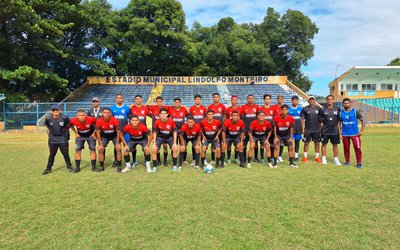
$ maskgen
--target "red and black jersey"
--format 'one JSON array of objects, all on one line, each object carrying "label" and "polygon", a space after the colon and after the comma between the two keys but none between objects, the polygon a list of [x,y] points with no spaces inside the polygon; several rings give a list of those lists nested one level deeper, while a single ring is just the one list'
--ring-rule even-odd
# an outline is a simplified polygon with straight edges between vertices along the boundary
[{"label": "red and black jersey", "polygon": [[208,140],[214,140],[216,137],[222,126],[221,127],[221,123],[219,120],[215,119],[210,123],[206,120],[208,119],[205,119],[201,121],[200,125],[204,135]]},{"label": "red and black jersey", "polygon": [[259,110],[259,106],[257,104],[247,105],[249,104],[245,104],[243,105],[242,106],[242,118],[245,124],[245,128],[247,132],[248,131],[250,124],[256,119],[258,110]]},{"label": "red and black jersey", "polygon": [[274,116],[280,115],[281,110],[281,106],[280,106],[277,104],[273,105],[272,107],[274,114]]},{"label": "red and black jersey", "polygon": [[274,114],[274,110],[273,106],[270,106],[268,107],[263,106],[259,108],[259,111],[264,111],[265,113],[265,120],[266,120],[271,123],[272,126],[273,124],[273,119],[275,115]]},{"label": "red and black jersey", "polygon": [[138,116],[141,123],[145,125],[147,125],[146,123],[146,119],[149,114],[150,114],[150,110],[149,109],[146,105],[142,105],[141,107],[135,106],[137,105],[132,105],[131,110],[131,115],[136,115]]},{"label": "red and black jersey", "polygon": [[250,125],[249,129],[249,133],[250,133],[254,136],[260,137],[261,136],[267,135],[268,133],[271,129],[272,128],[270,123],[267,121],[265,119],[261,125],[258,120],[254,120]]},{"label": "red and black jersey", "polygon": [[83,137],[90,137],[93,133],[95,130],[96,123],[97,119],[93,117],[89,116],[88,116],[83,124],[76,117],[71,119],[70,122],[71,125],[75,126],[79,135]]},{"label": "red and black jersey", "polygon": [[117,136],[117,131],[121,130],[120,129],[120,124],[118,120],[116,118],[112,117],[111,117],[109,121],[105,121],[103,117],[102,117],[96,121],[96,130],[100,130],[101,134],[101,136],[108,138],[112,138],[116,136]]},{"label": "red and black jersey", "polygon": [[158,138],[159,137],[167,139],[173,136],[174,131],[176,131],[176,126],[173,120],[169,118],[164,122],[160,119],[154,122],[154,132],[156,132]]},{"label": "red and black jersey", "polygon": [[142,140],[147,136],[149,135],[150,131],[146,126],[140,123],[139,123],[138,127],[135,129],[132,124],[127,124],[123,129],[124,132],[129,134],[131,140],[136,140],[134,141]]},{"label": "red and black jersey", "polygon": [[198,107],[195,105],[189,109],[190,114],[193,116],[194,120],[197,124],[201,124],[199,123],[205,118],[207,110],[205,106],[201,105]]},{"label": "red and black jersey", "polygon": [[185,124],[183,124],[181,128],[181,132],[184,138],[187,139],[193,139],[197,137],[201,134],[201,128],[199,124],[195,123],[193,127],[194,128],[189,128],[186,122]]},{"label": "red and black jersey", "polygon": [[244,121],[239,119],[235,124],[231,119],[227,119],[224,123],[223,129],[225,132],[226,136],[231,138],[235,138],[239,136],[243,133],[245,126]]},{"label": "red and black jersey", "polygon": [[233,111],[237,111],[240,118],[242,115],[242,108],[239,106],[235,107],[231,106],[227,108],[226,111],[227,119],[231,119],[231,116]]},{"label": "red and black jersey", "polygon": [[148,107],[151,113],[152,120],[152,124],[154,127],[154,122],[159,119],[160,119],[159,115],[160,113],[160,109],[163,108],[167,109],[168,110],[172,107],[168,106],[164,106],[164,105],[160,108],[156,105],[148,105]]},{"label": "red and black jersey", "polygon": [[225,113],[226,109],[225,105],[221,103],[217,104],[217,105],[215,103],[208,105],[208,110],[213,110],[214,112],[214,119],[216,119],[220,121],[222,124],[223,120],[223,117]]},{"label": "red and black jersey", "polygon": [[290,135],[290,128],[293,127],[294,127],[295,121],[293,117],[289,115],[286,116],[286,118],[284,118],[280,115],[276,116],[274,118],[275,125],[277,129],[277,135],[281,137],[286,137]]},{"label": "red and black jersey", "polygon": [[176,108],[171,108],[168,113],[175,123],[177,128],[178,129],[182,128],[181,127],[185,122],[185,118],[188,114],[186,109],[181,107],[179,110],[175,109]]}]

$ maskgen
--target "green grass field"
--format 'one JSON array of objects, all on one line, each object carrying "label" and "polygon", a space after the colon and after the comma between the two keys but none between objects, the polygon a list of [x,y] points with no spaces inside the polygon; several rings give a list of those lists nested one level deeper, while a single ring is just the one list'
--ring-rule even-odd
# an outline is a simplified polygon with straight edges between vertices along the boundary
[{"label": "green grass field", "polygon": [[[247,248],[272,248],[377,249],[398,249],[400,244],[400,167],[398,163],[400,128],[368,128],[363,138],[364,168],[324,166],[313,163],[299,164],[299,169],[289,169],[287,161],[276,169],[272,169],[256,164],[250,169],[242,169],[235,165],[230,165],[223,169],[207,175],[188,166],[178,173],[173,173],[170,167],[161,167],[156,174],[147,174],[143,165],[126,174],[119,174],[109,166],[112,157],[108,156],[106,172],[93,174],[90,170],[89,152],[84,150],[81,174],[73,174],[67,172],[60,153],[58,153],[54,170],[50,175],[42,176],[48,154],[45,134],[0,134],[0,248],[49,248],[53,249],[78,248],[228,248],[240,249]],[[340,149],[340,160],[344,162],[341,144]],[[329,161],[331,162],[331,147],[329,146]],[[71,147],[70,152],[72,159],[75,153]],[[355,164],[355,157],[352,151],[352,163]]]}]

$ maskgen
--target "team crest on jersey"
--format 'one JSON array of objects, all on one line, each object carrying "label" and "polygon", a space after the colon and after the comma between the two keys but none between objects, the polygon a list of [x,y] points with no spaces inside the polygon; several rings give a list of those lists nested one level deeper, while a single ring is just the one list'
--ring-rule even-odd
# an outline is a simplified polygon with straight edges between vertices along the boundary
[{"label": "team crest on jersey", "polygon": [[222,108],[218,108],[218,109],[221,113],[222,109]]},{"label": "team crest on jersey", "polygon": [[86,128],[89,128],[90,126],[90,124],[86,124]]},{"label": "team crest on jersey", "polygon": [[287,121],[286,124],[288,127],[290,123]]},{"label": "team crest on jersey", "polygon": [[110,127],[112,130],[114,128],[113,124],[111,124]]},{"label": "team crest on jersey", "polygon": [[241,128],[238,126],[235,128],[238,130]]},{"label": "team crest on jersey", "polygon": [[299,109],[297,112],[299,115],[301,113]]},{"label": "team crest on jersey", "polygon": [[253,112],[256,112],[256,108],[253,108]]},{"label": "team crest on jersey", "polygon": [[347,119],[350,119],[350,116],[349,115],[345,115],[346,120]]},{"label": "team crest on jersey", "polygon": [[172,127],[170,125],[166,125],[166,127],[168,130]]},{"label": "team crest on jersey", "polygon": [[335,111],[333,112],[335,116],[336,115],[338,114],[338,111]]},{"label": "team crest on jersey", "polygon": [[142,109],[141,112],[144,116],[145,112],[144,109],[143,111]]},{"label": "team crest on jersey", "polygon": [[180,112],[180,116],[183,116],[183,112]]},{"label": "team crest on jersey", "polygon": [[64,122],[59,122],[60,127],[61,126],[64,126]]},{"label": "team crest on jersey", "polygon": [[203,114],[205,112],[203,110],[199,110],[201,111],[199,112]]},{"label": "team crest on jersey", "polygon": [[125,112],[125,110],[121,110],[121,113],[124,114]]},{"label": "team crest on jersey", "polygon": [[212,127],[215,131],[216,127],[216,126],[212,126]]},{"label": "team crest on jersey", "polygon": [[313,111],[317,114],[318,114],[318,110]]}]

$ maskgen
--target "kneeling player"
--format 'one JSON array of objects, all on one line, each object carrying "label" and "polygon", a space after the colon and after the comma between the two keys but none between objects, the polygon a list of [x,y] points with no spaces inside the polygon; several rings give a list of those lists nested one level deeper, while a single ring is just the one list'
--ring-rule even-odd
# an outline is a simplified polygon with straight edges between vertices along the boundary
[{"label": "kneeling player", "polygon": [[81,154],[84,147],[85,140],[89,146],[91,162],[92,171],[96,171],[96,151],[95,153],[96,147],[95,130],[96,118],[88,116],[84,110],[78,110],[75,118],[72,118],[70,122],[71,126],[71,130],[75,133],[75,148],[76,152],[75,157],[76,167],[74,171],[76,173],[80,172]]},{"label": "kneeling player", "polygon": [[293,133],[295,121],[293,117],[288,114],[289,107],[285,104],[281,106],[281,110],[280,114],[274,117],[275,126],[274,128],[275,140],[274,163],[274,167],[278,166],[277,165],[278,149],[280,148],[277,146],[288,146],[290,166],[297,168],[297,166],[294,162],[293,138]]},{"label": "kneeling player", "polygon": [[199,124],[195,123],[194,119],[191,115],[187,117],[187,123],[183,124],[180,130],[180,140],[181,142],[179,160],[179,165],[178,170],[181,170],[185,154],[187,153],[187,147],[189,142],[191,142],[192,146],[195,150],[195,155],[193,156],[195,161],[195,168],[199,170],[199,158],[200,150],[201,132],[201,128]]},{"label": "kneeling player", "polygon": [[130,124],[126,125],[123,129],[124,133],[129,134],[130,138],[127,142],[123,136],[121,138],[125,146],[124,155],[124,159],[126,163],[126,167],[122,171],[123,173],[127,172],[135,166],[131,166],[129,152],[133,152],[133,154],[136,154],[136,149],[137,145],[141,146],[145,156],[145,161],[147,172],[151,172],[150,161],[150,146],[152,135],[149,129],[144,125],[140,121],[138,115],[134,115],[131,117]]},{"label": "kneeling player", "polygon": [[122,158],[121,153],[121,149],[120,140],[121,136],[120,127],[119,121],[111,115],[111,110],[108,108],[103,108],[103,116],[97,120],[96,125],[96,135],[98,142],[99,160],[100,166],[98,170],[99,172],[105,170],[104,166],[105,156],[105,149],[110,141],[112,141],[117,155],[117,172],[122,172],[121,163]]},{"label": "kneeling player", "polygon": [[152,149],[153,172],[156,172],[158,164],[157,159],[157,153],[160,148],[161,144],[168,144],[172,152],[173,158],[173,172],[177,171],[177,135],[176,126],[173,120],[168,117],[168,110],[162,107],[159,114],[161,119],[155,121],[153,134],[154,142]]},{"label": "kneeling player", "polygon": [[244,133],[245,125],[243,121],[239,119],[239,113],[236,109],[230,113],[231,119],[226,120],[223,127],[222,134],[222,142],[223,140],[222,149],[222,154],[221,158],[222,164],[224,161],[224,155],[226,150],[233,144],[238,154],[240,161],[240,166],[245,168],[245,163],[244,159],[243,148]]},{"label": "kneeling player", "polygon": [[[261,110],[257,112],[257,116],[255,120],[250,124],[248,134],[250,142],[250,148],[248,152],[248,159],[247,168],[251,168],[251,161],[252,155],[254,148],[256,148],[258,141],[260,144],[261,149],[263,147],[268,149],[270,148],[269,139],[271,135],[272,131],[272,127],[270,123],[266,120],[265,119],[265,112]],[[271,155],[270,150],[267,150],[266,153],[269,167],[272,167],[271,160]]]},{"label": "kneeling player", "polygon": [[[221,147],[219,139],[219,135],[221,131],[221,124],[219,120],[214,119],[214,111],[212,110],[208,110],[210,111],[207,111],[206,119],[202,120],[200,124],[200,125],[202,129],[202,142],[201,163],[203,168],[206,164],[205,161],[206,155],[206,151],[209,144],[213,145],[212,146],[215,150],[217,155],[216,164],[216,168],[220,168],[220,163]],[[221,167],[224,167],[224,162],[221,162]]]}]

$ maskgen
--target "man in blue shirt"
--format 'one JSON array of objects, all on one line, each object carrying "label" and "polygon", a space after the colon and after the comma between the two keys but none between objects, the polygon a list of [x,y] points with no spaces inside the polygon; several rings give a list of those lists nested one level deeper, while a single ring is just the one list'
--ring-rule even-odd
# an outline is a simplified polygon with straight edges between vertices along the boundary
[{"label": "man in blue shirt", "polygon": [[[344,98],[342,102],[343,106],[343,109],[340,114],[340,120],[342,124],[342,131],[341,136],[343,141],[345,160],[345,166],[350,166],[350,141],[352,141],[356,156],[357,164],[357,168],[362,168],[362,157],[361,144],[361,140],[360,136],[362,135],[365,128],[365,124],[362,116],[360,112],[351,107],[351,100],[348,98]],[[359,132],[358,123],[359,119],[361,123],[361,129]]]},{"label": "man in blue shirt", "polygon": [[[129,124],[129,119],[131,112],[130,108],[122,102],[124,102],[124,100],[122,94],[116,94],[115,98],[116,104],[110,107],[112,115],[119,121],[120,125],[121,133],[125,135],[124,136],[125,140],[129,140],[129,134],[124,134],[123,129],[125,125]],[[114,159],[115,159],[112,167],[116,167],[117,165],[117,153],[115,149],[114,150]],[[134,157],[134,161],[135,159],[137,157]]]},{"label": "man in blue shirt", "polygon": [[302,107],[298,106],[299,97],[297,95],[293,95],[291,99],[292,106],[289,109],[289,110],[288,114],[294,118],[295,122],[293,134],[293,139],[295,143],[295,156],[294,161],[298,161],[298,154],[299,150],[300,142],[302,138],[302,116],[301,118]]}]

